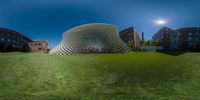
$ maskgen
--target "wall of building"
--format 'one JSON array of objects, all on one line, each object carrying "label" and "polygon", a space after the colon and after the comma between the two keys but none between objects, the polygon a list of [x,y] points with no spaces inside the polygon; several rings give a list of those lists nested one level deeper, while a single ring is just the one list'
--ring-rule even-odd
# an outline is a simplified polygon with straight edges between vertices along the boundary
[{"label": "wall of building", "polygon": [[119,34],[120,38],[126,43],[134,50],[135,50],[139,49],[140,45],[141,39],[139,35],[136,31],[134,27],[129,27],[131,28],[128,28],[124,30],[122,30]]},{"label": "wall of building", "polygon": [[22,51],[26,52],[29,51],[28,45],[27,44],[28,42],[32,41],[32,40],[23,35],[18,32],[8,29],[2,28],[0,28],[0,52],[4,52],[15,51]]},{"label": "wall of building", "polygon": [[200,29],[199,27],[195,27],[189,28],[191,27],[185,28],[183,28],[175,30],[169,29],[171,28],[163,27],[165,28],[161,28],[153,37],[153,40],[157,42],[157,46],[163,46],[163,49],[166,50],[173,50],[190,51],[200,51]]},{"label": "wall of building", "polygon": [[193,27],[191,28],[184,28],[178,29],[175,31],[179,34],[177,34],[178,38],[178,48],[183,49],[181,50],[195,51],[199,51],[200,49],[200,28],[198,27]]},{"label": "wall of building", "polygon": [[156,41],[156,46],[162,46],[164,50],[169,50],[171,47],[171,37],[173,36],[170,36],[174,34],[174,30],[171,29],[167,27],[165,27],[161,28],[155,35],[154,33],[153,40],[155,43]]},{"label": "wall of building", "polygon": [[48,41],[32,41],[34,42],[29,42],[28,44],[30,48],[30,51],[34,53],[47,53],[49,51],[48,46]]}]

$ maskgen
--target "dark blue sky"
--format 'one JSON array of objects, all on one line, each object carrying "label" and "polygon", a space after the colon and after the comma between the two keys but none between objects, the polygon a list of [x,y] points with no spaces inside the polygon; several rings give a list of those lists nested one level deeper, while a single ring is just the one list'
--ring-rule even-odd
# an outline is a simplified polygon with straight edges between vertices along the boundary
[{"label": "dark blue sky", "polygon": [[66,31],[71,28],[81,24],[90,23],[106,23],[113,24],[117,26],[119,31],[125,28],[129,27],[134,26],[138,32],[145,32],[145,39],[150,39],[155,32],[161,27],[154,24],[153,21],[159,18],[163,18],[169,21],[166,26],[168,26],[174,29],[182,27],[193,26],[200,26],[200,0],[0,0],[0,27],[12,29],[22,33],[27,36],[34,40],[49,40],[50,47],[53,47],[59,43],[61,39],[62,33]]}]

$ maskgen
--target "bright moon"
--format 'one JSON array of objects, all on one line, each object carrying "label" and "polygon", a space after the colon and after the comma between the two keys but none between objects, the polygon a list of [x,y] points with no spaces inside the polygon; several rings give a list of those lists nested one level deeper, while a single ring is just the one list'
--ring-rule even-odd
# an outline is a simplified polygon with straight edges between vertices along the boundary
[{"label": "bright moon", "polygon": [[155,20],[154,23],[158,25],[164,25],[168,22],[166,20],[162,19],[157,19],[159,20]]}]

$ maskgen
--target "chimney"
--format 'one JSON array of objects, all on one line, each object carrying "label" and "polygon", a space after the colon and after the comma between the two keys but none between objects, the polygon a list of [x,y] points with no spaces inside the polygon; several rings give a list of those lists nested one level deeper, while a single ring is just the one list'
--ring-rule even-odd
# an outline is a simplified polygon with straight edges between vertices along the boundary
[{"label": "chimney", "polygon": [[142,32],[142,43],[144,43],[144,32]]}]

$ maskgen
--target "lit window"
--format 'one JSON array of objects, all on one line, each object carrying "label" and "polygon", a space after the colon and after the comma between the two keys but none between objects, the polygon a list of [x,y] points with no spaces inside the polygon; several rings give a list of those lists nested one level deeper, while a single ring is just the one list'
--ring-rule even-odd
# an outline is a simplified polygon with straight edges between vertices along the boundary
[{"label": "lit window", "polygon": [[193,33],[188,33],[189,36],[193,35],[191,34]]},{"label": "lit window", "polygon": [[16,46],[17,45],[13,45],[11,46],[15,48]]},{"label": "lit window", "polygon": [[5,41],[5,39],[3,38],[1,38],[1,41]]},{"label": "lit window", "polygon": [[6,40],[9,42],[10,42],[10,39]]},{"label": "lit window", "polygon": [[188,41],[191,41],[193,39],[190,37],[189,36]]},{"label": "lit window", "polygon": [[181,33],[177,33],[179,37],[180,35],[181,37]]},{"label": "lit window", "polygon": [[43,46],[47,46],[47,44],[43,43]]}]

